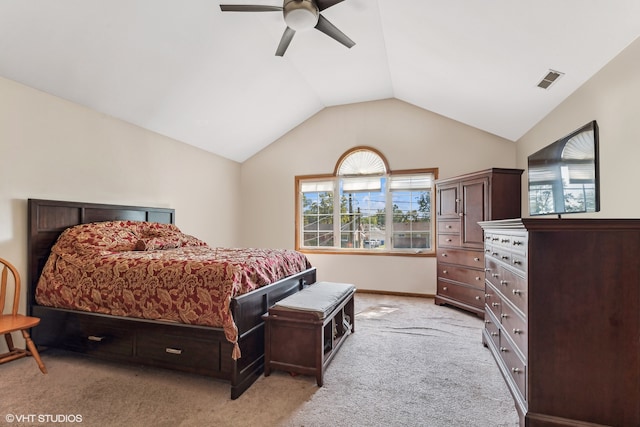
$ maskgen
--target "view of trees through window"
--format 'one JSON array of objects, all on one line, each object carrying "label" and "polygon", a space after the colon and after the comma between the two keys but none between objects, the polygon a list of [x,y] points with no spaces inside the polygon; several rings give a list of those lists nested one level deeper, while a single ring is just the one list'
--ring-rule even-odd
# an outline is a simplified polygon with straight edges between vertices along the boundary
[{"label": "view of trees through window", "polygon": [[298,199],[296,217],[297,230],[296,249],[380,252],[427,253],[433,252],[432,189],[437,170],[427,169],[390,172],[383,156],[377,150],[366,147],[356,147],[343,155],[338,161],[334,175],[296,177]]},{"label": "view of trees through window", "polygon": [[305,191],[301,191],[302,247],[362,249],[382,251],[392,249],[428,249],[432,248],[431,235],[432,222],[431,207],[431,188],[420,189],[388,190],[388,177],[379,177],[380,189],[373,191],[344,191],[344,181],[339,178],[324,182],[324,187],[333,187],[328,189]]}]

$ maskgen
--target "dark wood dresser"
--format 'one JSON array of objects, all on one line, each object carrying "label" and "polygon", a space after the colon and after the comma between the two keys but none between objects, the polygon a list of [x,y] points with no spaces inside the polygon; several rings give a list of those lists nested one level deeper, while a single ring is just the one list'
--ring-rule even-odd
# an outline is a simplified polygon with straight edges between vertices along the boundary
[{"label": "dark wood dresser", "polygon": [[436,217],[437,221],[437,293],[435,299],[436,304],[449,304],[475,313],[479,316],[484,316],[484,246],[483,231],[477,222],[497,219],[518,218],[521,212],[521,169],[506,169],[494,168],[451,178],[436,181],[437,203]]},{"label": "dark wood dresser", "polygon": [[640,220],[618,219],[543,219],[537,218],[484,222],[480,224],[485,232],[486,297],[485,324],[482,340],[492,353],[515,400],[522,426],[533,427],[572,426],[640,426]]}]

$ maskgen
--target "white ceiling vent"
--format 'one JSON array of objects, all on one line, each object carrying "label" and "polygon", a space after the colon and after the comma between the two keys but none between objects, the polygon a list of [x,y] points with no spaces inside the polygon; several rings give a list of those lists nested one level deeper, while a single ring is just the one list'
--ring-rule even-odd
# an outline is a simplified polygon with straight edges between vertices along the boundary
[{"label": "white ceiling vent", "polygon": [[550,69],[543,79],[539,82],[537,86],[544,89],[548,89],[557,79],[561,77],[564,73]]}]

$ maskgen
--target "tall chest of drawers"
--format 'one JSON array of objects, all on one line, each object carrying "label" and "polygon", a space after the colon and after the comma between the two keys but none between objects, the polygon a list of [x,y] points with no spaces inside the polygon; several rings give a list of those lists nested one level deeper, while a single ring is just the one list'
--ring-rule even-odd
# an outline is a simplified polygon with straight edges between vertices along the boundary
[{"label": "tall chest of drawers", "polygon": [[[528,298],[528,278],[527,274],[528,234],[526,230],[521,228],[507,228],[508,224],[517,224],[517,222],[497,221],[493,224],[480,223],[485,227],[485,327],[483,331],[483,343],[493,352],[521,413],[526,411],[527,383],[528,332],[527,328]],[[491,228],[498,223],[505,228]]]},{"label": "tall chest of drawers", "polygon": [[579,425],[640,426],[640,220],[608,219],[529,219],[480,222],[485,234],[485,324],[482,340],[492,353],[514,398],[523,426],[540,427]]},{"label": "tall chest of drawers", "polygon": [[435,300],[436,304],[449,304],[475,313],[480,316],[484,316],[484,270],[483,231],[477,222],[495,219],[515,218],[520,215],[521,203],[521,178],[522,170],[495,168],[436,181],[437,205],[437,292]]}]

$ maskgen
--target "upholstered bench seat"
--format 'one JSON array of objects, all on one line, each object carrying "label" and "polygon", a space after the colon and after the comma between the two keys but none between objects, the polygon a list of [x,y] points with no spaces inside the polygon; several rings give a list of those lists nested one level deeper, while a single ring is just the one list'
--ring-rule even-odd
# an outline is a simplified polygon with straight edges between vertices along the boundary
[{"label": "upholstered bench seat", "polygon": [[270,312],[275,311],[282,313],[289,312],[293,315],[298,314],[307,314],[312,315],[318,319],[324,319],[329,316],[334,309],[347,297],[355,292],[356,288],[354,285],[350,284],[330,282],[318,282],[284,299],[277,303],[271,308]]},{"label": "upholstered bench seat", "polygon": [[354,332],[354,294],[357,288],[352,284],[329,282],[318,282],[282,300],[270,308],[268,314],[263,317],[265,321],[265,376],[269,376],[273,368],[301,374],[315,375],[318,386],[322,386],[324,371],[348,335]]}]

